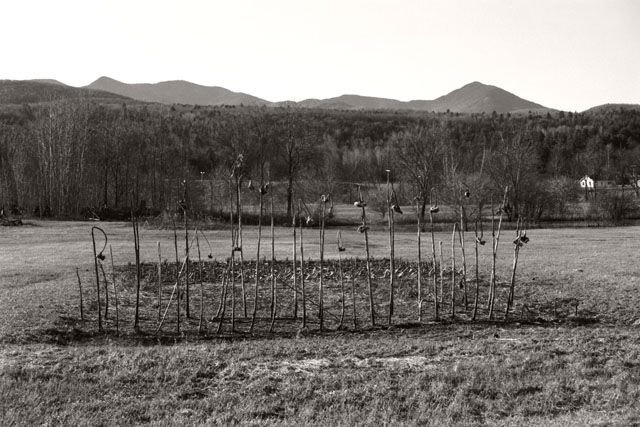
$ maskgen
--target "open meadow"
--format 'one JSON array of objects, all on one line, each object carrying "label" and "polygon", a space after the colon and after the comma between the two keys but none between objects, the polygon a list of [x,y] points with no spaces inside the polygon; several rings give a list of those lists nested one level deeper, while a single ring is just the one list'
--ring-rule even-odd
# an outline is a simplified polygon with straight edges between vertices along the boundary
[{"label": "open meadow", "polygon": [[[272,267],[271,230],[263,228],[256,294],[257,227],[242,227],[246,294],[243,298],[237,263],[232,277],[222,264],[231,253],[230,230],[222,224],[197,233],[202,254],[201,273],[195,243],[191,248],[189,318],[182,312],[179,333],[175,299],[171,296],[175,281],[174,231],[140,223],[141,295],[139,332],[134,331],[136,285],[133,234],[131,223],[31,221],[21,227],[3,227],[0,231],[0,421],[3,426],[24,425],[498,425],[502,426],[640,425],[640,227],[531,229],[527,232],[530,242],[519,250],[514,305],[507,321],[504,317],[514,253],[514,230],[502,230],[496,265],[498,287],[494,317],[489,319],[487,304],[491,267],[491,237],[485,224],[484,237],[488,243],[479,250],[479,309],[473,321],[475,285],[474,231],[465,233],[468,303],[466,308],[461,287],[462,259],[456,235],[456,280],[451,275],[451,230],[435,232],[438,261],[440,240],[443,247],[443,284],[436,270],[436,290],[445,292],[437,321],[434,317],[431,233],[422,233],[422,319],[418,319],[416,228],[404,225],[395,232],[396,281],[394,311],[389,324],[389,233],[383,223],[375,224],[369,232],[375,325],[371,323],[363,236],[352,227],[328,228],[325,235],[323,295],[320,299],[319,229],[304,228],[304,245],[307,323],[303,329],[300,276],[294,286],[292,271],[292,228],[276,227],[273,241],[276,262]],[[91,226],[101,226],[109,237],[103,275],[100,271],[102,333],[97,326],[98,313]],[[158,241],[160,245],[163,274],[160,308],[157,301]],[[185,231],[177,229],[179,258],[184,259]],[[104,318],[104,277],[109,294],[108,318]],[[78,276],[82,284],[84,321],[80,316]],[[120,299],[117,324],[112,276]],[[345,252],[337,250],[337,231],[341,232]],[[275,286],[275,320],[270,298],[272,282]],[[323,303],[324,327],[320,332],[319,307]],[[456,315],[451,317],[452,281]],[[158,332],[158,315],[168,313]],[[257,305],[255,326],[251,328],[253,306]],[[183,292],[180,299],[183,311],[187,300]],[[111,271],[110,247],[116,270]]]}]

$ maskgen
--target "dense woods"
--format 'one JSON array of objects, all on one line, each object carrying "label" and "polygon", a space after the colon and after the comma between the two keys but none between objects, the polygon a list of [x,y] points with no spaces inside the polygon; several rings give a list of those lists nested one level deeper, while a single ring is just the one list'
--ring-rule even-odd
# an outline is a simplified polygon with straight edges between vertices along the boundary
[{"label": "dense woods", "polygon": [[[442,202],[464,211],[464,217],[472,218],[479,210],[500,199],[505,187],[509,187],[508,205],[510,218],[525,216],[532,219],[564,218],[570,203],[586,198],[579,190],[578,180],[586,174],[619,185],[607,197],[636,198],[640,165],[640,109],[630,106],[609,105],[581,113],[558,113],[514,115],[322,110],[290,108],[172,106],[80,98],[0,107],[0,203],[4,208],[40,216],[78,217],[89,210],[96,212],[137,210],[156,215],[166,209],[173,210],[181,199],[196,213],[220,213],[228,204],[230,186],[273,182],[281,211],[290,214],[298,197],[314,200],[321,194],[332,193],[335,199],[349,202],[350,190],[357,191],[357,184],[372,185],[385,183],[388,168],[402,204],[415,204],[413,196],[420,196],[422,215],[434,190]],[[232,181],[231,170],[240,154],[245,161],[241,182]]]}]

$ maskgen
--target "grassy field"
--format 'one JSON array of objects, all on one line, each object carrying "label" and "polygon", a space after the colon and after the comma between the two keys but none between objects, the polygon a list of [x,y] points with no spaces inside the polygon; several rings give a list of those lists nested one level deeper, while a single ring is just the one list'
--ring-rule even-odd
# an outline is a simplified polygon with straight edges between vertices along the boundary
[{"label": "grassy field", "polygon": [[[529,230],[531,241],[520,253],[515,313],[509,322],[502,321],[504,289],[511,270],[513,230],[504,232],[498,257],[498,278],[502,289],[498,319],[488,321],[485,307],[486,286],[481,286],[482,304],[477,322],[459,305],[456,320],[450,320],[446,298],[441,321],[434,322],[432,305],[425,306],[423,323],[418,323],[415,307],[415,272],[410,269],[416,257],[415,231],[409,229],[396,232],[396,252],[403,275],[398,281],[397,308],[391,327],[386,324],[388,281],[384,273],[384,261],[374,262],[377,326],[371,327],[367,317],[366,288],[361,272],[349,271],[349,265],[364,256],[363,237],[352,228],[340,228],[347,250],[342,253],[357,293],[358,328],[347,317],[346,328],[336,330],[340,293],[335,278],[326,281],[327,331],[319,333],[315,306],[310,306],[310,327],[301,331],[298,320],[291,319],[290,290],[285,285],[286,258],[292,258],[291,229],[277,229],[275,237],[279,276],[279,316],[274,334],[268,334],[268,305],[261,296],[268,291],[267,276],[261,277],[260,321],[252,334],[240,312],[235,333],[230,330],[229,311],[221,335],[216,334],[215,308],[221,284],[208,283],[205,292],[207,326],[204,334],[197,334],[197,313],[183,323],[182,334],[175,334],[175,318],[167,322],[160,336],[154,335],[158,305],[154,305],[154,275],[144,275],[142,334],[133,333],[132,229],[128,223],[102,223],[114,251],[121,308],[119,334],[115,335],[113,310],[102,334],[96,330],[95,280],[90,230],[92,223],[46,222],[0,229],[0,419],[2,425],[514,425],[640,425],[640,277],[638,262],[640,227]],[[140,227],[142,261],[153,264],[157,259],[157,242],[161,243],[164,259],[173,260],[173,231]],[[229,230],[206,230],[215,259],[222,261],[230,252]],[[388,234],[381,224],[370,232],[372,256],[379,260],[388,255]],[[318,259],[318,230],[305,230],[305,258]],[[247,260],[255,259],[256,228],[245,228],[244,251]],[[328,229],[326,256],[336,268],[336,229]],[[269,272],[270,236],[268,228],[262,235],[263,276]],[[487,244],[480,252],[482,284],[489,280],[490,248]],[[77,267],[85,290],[85,322],[79,320]],[[443,240],[446,266],[450,263],[451,232],[437,232],[436,242]],[[469,275],[473,276],[473,233],[466,237]],[[309,301],[317,301],[317,276],[309,275]],[[423,234],[423,256],[430,259],[430,234]],[[199,311],[199,285],[192,286],[194,313]],[[165,304],[172,288],[169,278],[164,289]],[[253,290],[253,276],[247,273],[249,295]],[[431,288],[431,276],[422,286]]]}]

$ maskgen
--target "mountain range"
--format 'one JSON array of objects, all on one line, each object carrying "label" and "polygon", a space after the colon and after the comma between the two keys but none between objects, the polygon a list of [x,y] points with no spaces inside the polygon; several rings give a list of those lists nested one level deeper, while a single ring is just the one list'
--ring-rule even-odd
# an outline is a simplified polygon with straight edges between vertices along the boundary
[{"label": "mountain range", "polygon": [[203,86],[184,81],[170,81],[153,84],[128,84],[106,77],[102,77],[85,88],[114,93],[141,101],[198,105],[252,105],[281,106],[285,105],[310,108],[357,110],[409,110],[442,112],[449,111],[463,113],[490,113],[494,111],[501,113],[524,111],[552,110],[541,105],[521,98],[498,87],[475,82],[469,84],[431,101],[419,100],[405,102],[393,99],[353,95],[347,95],[326,99],[309,99],[298,102],[289,101],[279,102],[272,102],[250,95],[231,91],[225,88]]},{"label": "mountain range", "polygon": [[169,104],[203,105],[288,106],[303,108],[354,110],[403,110],[466,113],[513,113],[533,111],[537,112],[556,111],[533,102],[526,100],[498,87],[475,82],[466,85],[434,100],[414,100],[406,102],[393,99],[355,95],[347,95],[326,99],[308,99],[298,102],[289,101],[271,102],[248,94],[236,92],[220,87],[204,86],[181,80],[156,83],[128,84],[106,77],[101,77],[92,83],[81,88],[73,87],[51,79],[27,80],[0,80],[0,104],[14,104],[44,102],[52,99],[86,97],[102,99],[119,102],[127,99],[132,100]]}]

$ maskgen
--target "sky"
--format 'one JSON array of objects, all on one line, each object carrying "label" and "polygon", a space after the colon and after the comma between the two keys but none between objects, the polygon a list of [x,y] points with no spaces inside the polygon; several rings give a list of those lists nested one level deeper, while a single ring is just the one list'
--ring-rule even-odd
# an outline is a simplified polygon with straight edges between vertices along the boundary
[{"label": "sky", "polygon": [[0,0],[1,25],[0,80],[55,79],[72,86],[85,86],[104,75],[126,83],[153,83],[170,80],[184,80],[207,86],[219,86],[272,101],[326,98],[350,94],[407,100],[431,100],[474,81],[498,86],[523,98],[559,110],[580,111],[606,103],[640,103],[640,0],[224,0]]}]

